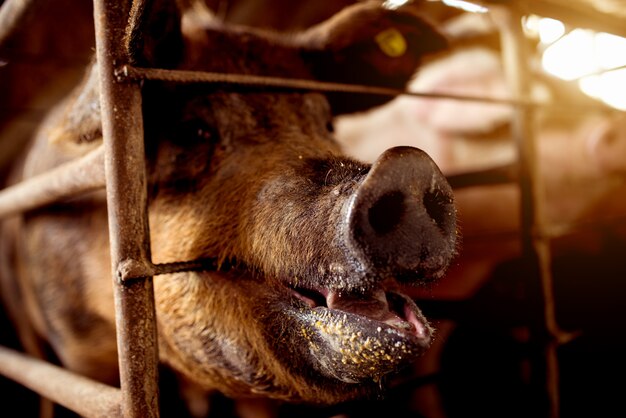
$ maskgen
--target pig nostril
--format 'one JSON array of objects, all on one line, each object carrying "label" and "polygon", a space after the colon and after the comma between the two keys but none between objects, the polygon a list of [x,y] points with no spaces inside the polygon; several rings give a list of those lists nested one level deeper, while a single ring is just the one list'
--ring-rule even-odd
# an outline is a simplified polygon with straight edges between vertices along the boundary
[{"label": "pig nostril", "polygon": [[404,201],[405,197],[403,193],[399,191],[394,191],[384,195],[370,207],[368,214],[369,222],[374,231],[378,234],[385,234],[393,230],[395,226],[399,224],[402,217],[405,211],[405,205]]},{"label": "pig nostril", "polygon": [[446,195],[437,190],[433,192],[430,191],[424,194],[423,200],[423,204],[428,214],[435,222],[439,229],[445,232],[447,229],[446,222],[449,217],[448,209],[450,200]]}]

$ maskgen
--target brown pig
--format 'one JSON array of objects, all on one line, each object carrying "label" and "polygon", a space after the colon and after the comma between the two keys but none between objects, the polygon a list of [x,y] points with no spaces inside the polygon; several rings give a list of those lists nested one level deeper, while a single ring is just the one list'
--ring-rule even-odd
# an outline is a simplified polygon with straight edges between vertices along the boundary
[{"label": "brown pig", "polygon": [[[413,362],[431,343],[433,329],[401,287],[441,278],[457,250],[458,240],[452,192],[441,172],[425,153],[413,147],[394,147],[369,166],[342,155],[332,133],[332,115],[382,103],[380,97],[349,97],[309,92],[205,85],[145,82],[143,90],[152,258],[157,263],[204,259],[217,259],[218,271],[193,271],[160,276],[154,280],[160,359],[186,382],[206,391],[218,391],[233,398],[257,396],[297,402],[332,403],[378,392],[384,379]],[[401,88],[415,71],[421,56],[444,47],[444,38],[408,8],[386,9],[369,2],[355,5],[307,31],[289,36],[204,21],[156,1],[146,28],[147,40],[138,51],[145,66],[374,84]],[[118,377],[106,210],[102,195],[94,194],[34,210],[4,226],[5,297],[25,300],[19,315],[29,320],[39,338],[49,344],[65,367],[108,383],[115,383]],[[28,178],[89,152],[101,144],[97,69],[93,66],[81,86],[47,119],[16,173],[16,179]],[[404,47],[400,54],[388,55],[377,34],[387,31]],[[17,280],[21,295],[7,295],[7,280]],[[169,18],[167,24],[151,15]]]}]

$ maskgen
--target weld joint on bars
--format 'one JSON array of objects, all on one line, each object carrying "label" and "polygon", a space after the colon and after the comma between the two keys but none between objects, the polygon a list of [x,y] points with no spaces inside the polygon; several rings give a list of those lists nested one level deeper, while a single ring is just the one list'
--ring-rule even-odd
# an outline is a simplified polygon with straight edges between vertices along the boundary
[{"label": "weld joint on bars", "polygon": [[190,261],[154,264],[148,260],[128,259],[123,260],[117,265],[116,272],[116,277],[119,282],[122,283],[154,276],[195,270],[214,271],[219,270],[219,264],[215,258],[203,258]]}]

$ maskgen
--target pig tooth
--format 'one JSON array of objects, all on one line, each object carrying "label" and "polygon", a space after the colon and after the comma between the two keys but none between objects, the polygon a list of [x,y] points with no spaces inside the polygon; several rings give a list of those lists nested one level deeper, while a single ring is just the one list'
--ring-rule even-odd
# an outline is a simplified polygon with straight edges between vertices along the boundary
[{"label": "pig tooth", "polygon": [[397,329],[410,330],[414,328],[412,324],[406,321],[399,317],[394,315],[395,316],[384,321],[384,322],[389,325]]}]

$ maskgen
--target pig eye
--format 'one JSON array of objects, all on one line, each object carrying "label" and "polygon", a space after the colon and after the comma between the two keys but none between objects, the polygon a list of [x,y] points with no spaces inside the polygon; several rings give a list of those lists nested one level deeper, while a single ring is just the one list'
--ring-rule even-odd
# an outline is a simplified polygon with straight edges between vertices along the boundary
[{"label": "pig eye", "polygon": [[209,140],[212,138],[212,134],[209,130],[201,128],[198,128],[196,132],[197,137],[200,139],[205,140]]},{"label": "pig eye", "polygon": [[328,132],[332,133],[336,132],[335,131],[334,125],[332,121],[328,121],[326,125],[326,128]]},{"label": "pig eye", "polygon": [[179,137],[179,141],[180,145],[188,144],[212,142],[216,139],[217,133],[214,127],[211,126],[203,121],[195,121],[183,124]]}]

